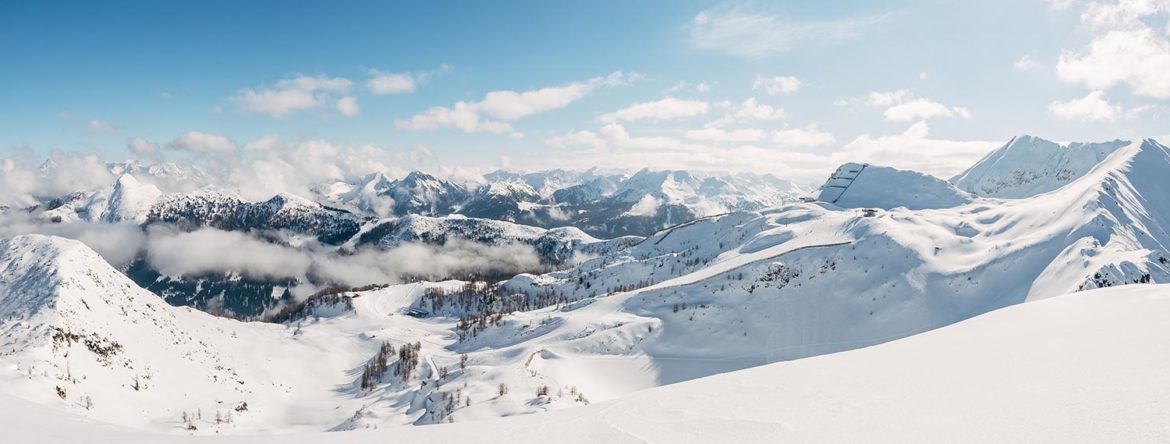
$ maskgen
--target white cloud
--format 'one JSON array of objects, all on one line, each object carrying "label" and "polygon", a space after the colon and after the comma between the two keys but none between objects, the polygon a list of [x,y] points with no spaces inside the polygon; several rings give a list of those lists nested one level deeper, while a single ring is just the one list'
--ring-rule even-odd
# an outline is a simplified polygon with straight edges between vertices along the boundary
[{"label": "white cloud", "polygon": [[336,109],[343,115],[349,117],[356,116],[361,112],[356,98],[351,96],[347,96],[338,100],[335,105]]},{"label": "white cloud", "polygon": [[750,128],[746,129],[742,129],[726,130],[712,127],[708,128],[689,130],[685,132],[685,137],[694,140],[716,142],[735,142],[744,143],[761,141],[767,139],[767,134],[764,130]]},{"label": "white cloud", "polygon": [[409,120],[400,120],[395,122],[396,128],[414,131],[428,131],[443,128],[452,128],[468,133],[484,133],[509,135],[515,138],[519,138],[523,136],[508,123],[481,119],[475,103],[470,103],[459,101],[452,107],[433,107],[421,114],[414,115]]},{"label": "white cloud", "polygon": [[220,135],[195,131],[190,131],[181,135],[167,144],[167,149],[180,150],[200,154],[213,154],[230,155],[235,153],[237,149],[236,143],[230,139]]},{"label": "white cloud", "polygon": [[408,73],[383,73],[376,70],[372,72],[372,77],[367,83],[367,87],[372,93],[381,95],[386,94],[397,94],[415,92],[417,85],[415,79]]},{"label": "white cloud", "polygon": [[65,237],[78,240],[86,244],[114,266],[121,267],[129,264],[141,251],[145,237],[140,227],[132,223],[110,223],[79,221],[73,221],[62,223],[49,223],[37,216],[26,212],[14,212],[0,213],[0,238],[32,233]]},{"label": "white cloud", "polygon": [[334,93],[343,93],[349,90],[353,81],[339,77],[331,78],[324,76],[299,76],[281,80],[271,87],[262,87],[258,89],[247,88],[228,99],[236,104],[239,112],[265,114],[275,118],[282,118],[299,111],[316,109],[336,104],[333,97]]},{"label": "white cloud", "polygon": [[656,214],[660,205],[660,201],[650,194],[646,194],[628,210],[622,215],[627,216],[652,216]]},{"label": "white cloud", "polygon": [[270,134],[246,143],[243,148],[247,151],[267,151],[275,149],[280,146],[282,142],[279,136],[275,134]]},{"label": "white cloud", "polygon": [[516,120],[531,115],[562,108],[586,96],[596,86],[590,83],[578,82],[560,86],[543,88],[536,90],[521,92],[503,90],[488,92],[482,101],[478,103],[478,109],[489,116],[504,120]]},{"label": "white cloud", "polygon": [[970,114],[968,110],[962,107],[948,107],[942,104],[925,99],[918,98],[894,105],[886,109],[884,115],[887,120],[895,122],[906,122],[918,120],[925,120],[937,117],[954,117],[969,118]]},{"label": "white cloud", "polygon": [[371,77],[366,85],[371,93],[379,95],[411,93],[415,92],[418,86],[426,83],[434,77],[450,73],[453,68],[449,65],[443,64],[436,69],[419,73],[403,72],[398,73],[384,72],[377,70],[370,70]]},{"label": "white cloud", "polygon": [[534,168],[594,166],[620,168],[636,165],[649,168],[672,168],[729,171],[766,171],[775,175],[800,182],[819,184],[836,166],[849,161],[867,162],[921,171],[945,178],[961,171],[1003,142],[949,140],[930,136],[926,122],[917,122],[903,132],[891,135],[863,135],[849,142],[844,148],[826,152],[822,150],[799,150],[794,148],[834,145],[836,137],[813,126],[773,131],[766,140],[755,143],[725,142],[668,143],[667,138],[630,136],[620,125],[615,124],[592,134],[606,143],[602,148],[567,150],[557,156],[525,159],[525,166]]},{"label": "white cloud", "polygon": [[787,51],[800,44],[811,43],[830,43],[858,37],[864,30],[881,21],[884,17],[814,21],[785,20],[773,14],[743,7],[725,7],[701,12],[695,16],[690,25],[690,37],[693,44],[699,48],[723,52],[742,57],[757,58]]},{"label": "white cloud", "polygon": [[[366,249],[347,255],[338,255],[332,252],[295,248],[268,242],[244,233],[205,228],[190,232],[180,232],[169,227],[156,225],[149,230],[146,243],[146,257],[153,267],[166,275],[187,275],[213,272],[234,271],[250,277],[305,279],[311,273],[332,281],[352,286],[396,282],[403,276],[422,276],[445,277],[473,272],[510,273],[542,271],[540,257],[531,246],[515,243],[491,246],[455,238],[440,246],[412,242],[387,251]],[[230,250],[233,254],[223,255]]]},{"label": "white cloud", "polygon": [[813,147],[829,145],[836,142],[836,137],[832,134],[827,132],[819,131],[815,125],[810,125],[804,128],[794,128],[774,131],[771,138],[773,142],[782,147]]},{"label": "white cloud", "polygon": [[0,159],[0,206],[25,207],[37,204],[42,199],[58,197],[65,194],[82,190],[90,190],[108,186],[114,179],[105,162],[96,155],[50,152],[47,161],[40,165],[31,165],[12,159]]},{"label": "white cloud", "polygon": [[906,90],[899,90],[895,91],[883,92],[877,91],[869,93],[868,98],[868,103],[874,106],[885,107],[900,103],[908,99],[912,94]]},{"label": "white cloud", "polygon": [[790,94],[797,92],[803,84],[797,77],[789,76],[778,76],[766,78],[758,74],[753,83],[753,90],[762,90],[769,95]]},{"label": "white cloud", "polygon": [[706,101],[681,99],[668,97],[657,101],[647,102],[638,102],[617,111],[599,116],[597,121],[609,123],[622,121],[629,122],[642,120],[659,121],[674,120],[694,117],[706,114],[710,106]]},{"label": "white cloud", "polygon": [[570,132],[563,135],[546,139],[545,143],[558,148],[566,148],[580,146],[591,148],[597,150],[601,149],[607,146],[607,141],[596,132],[585,130]]},{"label": "white cloud", "polygon": [[[186,233],[165,231],[161,229],[153,229],[150,234],[146,256],[150,263],[163,275],[180,276],[227,270],[234,270],[253,277],[303,277],[312,263],[312,257],[306,252],[262,241],[243,233],[204,229]],[[222,253],[231,250],[231,255]]]},{"label": "white cloud", "polygon": [[407,157],[414,163],[422,163],[434,159],[434,154],[430,148],[424,145],[417,145],[407,153]]},{"label": "white cloud", "polygon": [[834,154],[834,158],[844,161],[868,162],[876,164],[923,172],[943,178],[947,178],[962,171],[1003,142],[991,141],[960,141],[929,138],[930,129],[926,122],[916,122],[901,134],[882,136],[861,135],[845,145],[844,150]]},{"label": "white cloud", "polygon": [[130,151],[139,156],[155,156],[159,154],[160,148],[158,144],[139,137],[133,137],[127,140],[127,146]]},{"label": "white cloud", "polygon": [[590,148],[595,152],[610,148],[628,148],[650,150],[662,150],[679,149],[686,150],[703,148],[699,145],[689,144],[668,136],[649,136],[633,137],[620,123],[611,123],[605,125],[595,132],[585,130],[568,133],[564,135],[545,139],[545,143],[559,148],[578,147]]},{"label": "white cloud", "polygon": [[506,134],[516,138],[522,137],[522,134],[503,121],[513,121],[521,118],[562,108],[586,96],[599,86],[614,86],[634,82],[639,76],[615,72],[607,76],[593,78],[585,81],[521,92],[504,90],[488,92],[480,102],[458,102],[450,107],[432,107],[425,112],[396,122],[396,128],[417,131],[426,131],[441,128],[452,128],[471,133],[482,132],[497,134]]},{"label": "white cloud", "polygon": [[109,133],[114,131],[113,126],[107,121],[99,119],[91,119],[86,125],[86,131],[93,133]]},{"label": "white cloud", "polygon": [[710,92],[711,88],[710,84],[706,82],[693,83],[683,82],[680,81],[671,87],[667,89],[666,93],[672,93],[692,91],[701,94]]},{"label": "white cloud", "polygon": [[1133,94],[1160,99],[1170,98],[1170,47],[1170,41],[1149,28],[1142,29],[1109,31],[1096,37],[1083,52],[1066,51],[1060,56],[1056,69],[1057,77],[1068,83],[1082,83],[1092,89],[1107,89],[1120,84],[1125,84],[1133,88]]},{"label": "white cloud", "polygon": [[834,104],[840,106],[852,107],[860,105],[867,105],[880,108],[886,108],[883,114],[886,120],[894,122],[907,122],[942,117],[967,119],[971,117],[970,109],[960,106],[949,106],[927,99],[918,97],[910,91],[905,89],[892,91],[875,91],[870,93],[863,99],[853,98],[839,101]]},{"label": "white cloud", "polygon": [[1039,66],[1038,62],[1030,55],[1025,54],[1018,59],[1012,64],[1014,68],[1020,71],[1029,71],[1038,68]]},{"label": "white cloud", "polygon": [[1083,98],[1066,101],[1054,101],[1048,105],[1048,110],[1060,119],[1090,122],[1104,121],[1108,122],[1115,121],[1122,113],[1122,106],[1110,104],[1104,97],[1104,92],[1100,90],[1091,92]]},{"label": "white cloud", "polygon": [[786,119],[789,115],[785,110],[766,104],[760,103],[755,97],[746,99],[738,105],[728,101],[716,103],[715,107],[727,111],[723,116],[706,124],[705,127],[714,128],[764,121],[774,121]]},{"label": "white cloud", "polygon": [[1093,39],[1084,49],[1074,51],[1066,50],[1062,52],[1056,66],[1056,74],[1060,80],[1070,83],[1080,83],[1092,90],[1106,90],[1118,85],[1128,85],[1135,95],[1160,99],[1170,98],[1170,60],[1170,25],[1167,21],[1167,15],[1170,11],[1170,0],[1122,0],[1115,2],[1090,2],[1080,17],[1094,34]]},{"label": "white cloud", "polygon": [[[318,139],[282,141],[275,136],[268,136],[249,143],[246,149],[254,150],[249,157],[242,156],[222,169],[214,170],[214,183],[219,187],[235,190],[247,199],[258,200],[266,199],[279,192],[286,192],[303,196],[312,195],[312,187],[319,184],[345,180],[354,180],[373,172],[406,173],[399,168],[391,165],[392,154],[381,148],[371,145],[341,145]],[[395,164],[405,164],[405,154]]]},{"label": "white cloud", "polygon": [[1111,29],[1120,28],[1142,28],[1146,25],[1141,21],[1147,17],[1156,15],[1170,11],[1170,1],[1162,0],[1119,0],[1115,2],[1092,2],[1087,5],[1081,17],[1082,21],[1095,27]]},{"label": "white cloud", "polygon": [[598,133],[603,137],[610,140],[622,141],[630,139],[630,135],[621,124],[614,123],[603,126]]}]

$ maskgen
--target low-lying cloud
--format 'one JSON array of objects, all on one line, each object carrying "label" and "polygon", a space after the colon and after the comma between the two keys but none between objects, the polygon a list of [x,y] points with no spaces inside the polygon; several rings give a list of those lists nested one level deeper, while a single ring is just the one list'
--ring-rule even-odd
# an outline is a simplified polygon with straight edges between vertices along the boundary
[{"label": "low-lying cloud", "polygon": [[124,223],[94,223],[81,221],[69,223],[45,223],[26,212],[12,212],[0,213],[0,239],[25,234],[40,234],[58,236],[78,240],[84,243],[100,255],[108,262],[117,267],[123,267],[131,263],[146,244],[146,235],[138,225]]},{"label": "low-lying cloud", "polygon": [[541,270],[541,258],[531,246],[520,244],[489,245],[455,238],[441,246],[421,243],[408,243],[389,250],[364,249],[354,253],[340,253],[335,250],[309,247],[297,248],[271,243],[243,233],[206,228],[190,232],[178,232],[168,227],[150,229],[146,250],[146,258],[161,274],[173,276],[194,275],[217,272],[233,272],[255,278],[294,279],[302,281],[324,281],[352,286],[398,282],[407,277],[446,278],[474,273],[503,274]]},{"label": "low-lying cloud", "polygon": [[255,279],[294,280],[304,283],[335,284],[350,286],[397,283],[409,278],[445,279],[474,274],[504,275],[543,270],[540,257],[533,247],[519,243],[491,245],[453,238],[444,245],[409,243],[387,250],[368,248],[353,252],[340,252],[334,249],[313,245],[294,247],[270,242],[251,234],[207,228],[184,232],[168,225],[153,225],[145,229],[133,224],[88,223],[83,221],[64,223],[47,223],[23,212],[0,214],[0,238],[32,233],[59,236],[79,240],[92,248],[115,267],[126,268],[137,258],[142,257],[161,274],[176,277],[203,275],[211,273],[232,273]]}]

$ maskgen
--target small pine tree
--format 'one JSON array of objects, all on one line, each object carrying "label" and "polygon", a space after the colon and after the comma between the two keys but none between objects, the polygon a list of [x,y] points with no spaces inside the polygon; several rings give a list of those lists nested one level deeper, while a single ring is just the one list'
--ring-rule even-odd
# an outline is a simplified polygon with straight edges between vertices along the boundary
[{"label": "small pine tree", "polygon": [[499,396],[503,396],[507,394],[508,392],[508,388],[506,384],[502,383],[501,382],[498,386],[498,392]]}]

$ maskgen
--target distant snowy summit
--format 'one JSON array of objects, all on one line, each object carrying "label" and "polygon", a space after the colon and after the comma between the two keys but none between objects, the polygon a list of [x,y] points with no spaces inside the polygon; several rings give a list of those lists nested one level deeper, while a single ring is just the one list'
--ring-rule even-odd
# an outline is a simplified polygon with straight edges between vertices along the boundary
[{"label": "distant snowy summit", "polygon": [[1023,198],[1055,190],[1084,175],[1118,149],[1132,144],[1133,142],[1122,140],[1094,143],[1071,142],[1059,143],[1028,135],[1022,135],[1013,138],[1003,146],[990,153],[970,168],[949,180],[959,189],[982,196],[1006,198]]},{"label": "distant snowy summit", "polygon": [[498,171],[486,174],[478,181],[462,183],[416,171],[394,181],[377,172],[358,181],[323,184],[315,188],[322,202],[359,213],[382,217],[407,215],[442,216],[457,214],[469,217],[499,220],[546,228],[574,226],[596,237],[610,238],[627,235],[647,235],[671,225],[695,218],[734,211],[749,211],[775,206],[803,195],[803,190],[791,182],[767,174],[733,173],[716,174],[676,170],[641,170],[629,175],[618,172],[604,172],[595,168],[584,171],[552,170],[529,173]]},{"label": "distant snowy summit", "polygon": [[1028,135],[1022,135],[1013,138],[1006,144],[990,153],[966,170],[948,181],[917,172],[871,164],[847,163],[840,166],[820,188],[817,200],[846,208],[860,208],[867,207],[885,209],[904,207],[911,209],[948,208],[963,204],[981,197],[1015,199],[1027,198],[1059,189],[1088,174],[1113,154],[1126,147],[1161,146],[1157,141],[1150,139],[1134,142],[1123,140],[1094,143],[1071,142],[1059,143]]}]

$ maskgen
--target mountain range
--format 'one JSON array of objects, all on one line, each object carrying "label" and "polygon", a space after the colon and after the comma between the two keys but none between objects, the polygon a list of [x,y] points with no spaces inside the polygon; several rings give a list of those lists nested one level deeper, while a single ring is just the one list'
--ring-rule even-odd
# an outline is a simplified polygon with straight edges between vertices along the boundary
[{"label": "mountain range", "polygon": [[[1088,341],[1093,310],[1108,310],[1106,299],[1162,310],[1146,284],[1170,283],[1170,188],[1170,149],[1154,140],[1062,144],[1019,135],[951,180],[878,165],[850,163],[835,170],[812,198],[774,183],[674,171],[611,176],[596,172],[494,173],[474,189],[417,172],[397,181],[373,175],[358,183],[324,184],[311,199],[282,194],[260,203],[215,190],[158,194],[146,211],[131,178],[67,203],[26,210],[46,223],[119,222],[151,234],[216,230],[250,236],[291,251],[345,261],[416,245],[475,245],[514,248],[490,261],[531,251],[530,269],[421,276],[359,287],[330,285],[327,263],[314,261],[305,277],[253,279],[242,268],[197,276],[165,276],[147,254],[127,269],[114,267],[83,243],[52,236],[18,235],[0,241],[0,355],[5,394],[127,427],[165,433],[211,434],[370,429],[399,425],[463,422],[580,407],[600,402],[626,410],[663,402],[709,413],[696,398],[732,392],[746,403],[733,410],[746,417],[764,403],[736,391],[737,384],[760,384],[787,411],[817,399],[787,379],[833,385],[818,363],[880,368],[865,380],[878,387],[893,383],[893,363],[944,349],[936,340],[991,354],[990,368],[1011,367],[1013,360],[971,344],[964,335],[1010,325],[1035,347],[1054,347],[1057,335],[1022,328],[1074,310],[1078,315],[1054,324]],[[267,314],[265,322],[242,322],[171,304],[202,307],[215,298],[243,303],[232,313]],[[966,377],[982,388],[988,377],[973,369],[947,378],[907,370],[939,391]],[[524,224],[555,208],[594,228]],[[641,236],[624,236],[626,224],[602,216],[643,217]],[[586,408],[581,419],[597,427],[616,424]],[[321,290],[307,296],[277,291],[308,283]],[[240,297],[225,288],[248,279],[253,296]],[[870,387],[872,406],[890,405],[889,393]],[[637,391],[733,371],[689,385]],[[809,427],[823,423],[807,414],[792,419]],[[841,409],[861,409],[867,404],[837,400]],[[633,437],[636,426],[624,423],[618,436]],[[1132,290],[1095,290],[1138,283]],[[1012,344],[1009,334],[994,344]]]}]

